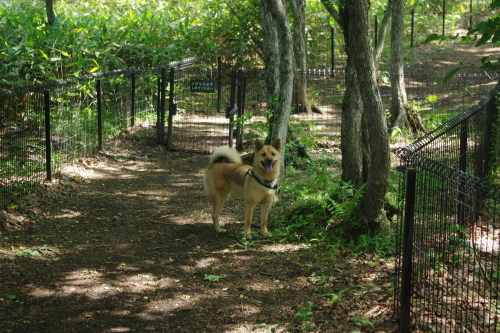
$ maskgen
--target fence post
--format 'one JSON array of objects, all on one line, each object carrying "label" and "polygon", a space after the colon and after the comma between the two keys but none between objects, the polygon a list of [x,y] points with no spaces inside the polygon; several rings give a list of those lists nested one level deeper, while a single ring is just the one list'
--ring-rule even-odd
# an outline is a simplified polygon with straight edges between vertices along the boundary
[{"label": "fence post", "polygon": [[[229,106],[228,111],[232,111],[234,108],[235,104],[236,82],[236,74],[234,70],[232,70],[230,76],[231,85],[230,94],[230,102]],[[234,119],[234,115],[230,115],[229,112],[227,116],[229,119],[229,126],[228,145],[229,147],[233,147],[233,139]]]},{"label": "fence post", "polygon": [[97,104],[97,119],[98,141],[98,150],[102,150],[103,141],[103,137],[102,116],[102,91],[101,80],[97,80],[96,82]]},{"label": "fence post", "polygon": [[165,122],[166,100],[166,81],[167,79],[166,68],[162,68],[161,70],[161,74],[160,97],[160,109],[159,132],[159,143],[162,145],[166,144],[165,143]]},{"label": "fence post", "polygon": [[332,75],[335,75],[334,71],[335,69],[335,30],[333,26],[331,28],[331,65]]},{"label": "fence post", "polygon": [[244,76],[242,70],[238,71],[237,84],[237,106],[238,110],[237,112],[238,116],[236,134],[237,132],[236,143],[236,148],[239,152],[243,150],[243,124],[242,117],[244,113],[244,88],[245,90],[244,81]]},{"label": "fence post", "polygon": [[[468,121],[466,120],[461,123],[460,130],[459,156],[459,170],[466,173],[467,169],[467,152],[468,130]],[[465,225],[465,185],[463,180],[461,180],[458,189],[458,195],[457,202],[458,200],[457,215],[458,223],[461,227]]]},{"label": "fence post", "polygon": [[411,307],[412,285],[413,259],[413,240],[414,218],[415,207],[416,185],[416,168],[407,168],[406,173],[406,190],[405,197],[404,220],[403,243],[402,272],[400,302],[400,332],[403,333],[411,332]]},{"label": "fence post", "polygon": [[412,8],[411,13],[411,28],[410,45],[412,49],[414,45],[414,24],[415,10],[416,9]]},{"label": "fence post", "polygon": [[446,0],[443,0],[443,4],[442,19],[442,35],[445,35],[445,23],[446,7]]},{"label": "fence post", "polygon": [[217,110],[218,114],[220,112],[221,104],[221,97],[222,75],[222,59],[220,55],[217,58]]},{"label": "fence post", "polygon": [[173,117],[176,113],[176,106],[177,106],[174,99],[175,99],[175,70],[172,66],[172,68],[170,68],[169,87],[169,103],[168,126],[167,137],[166,144],[169,151],[172,147]]},{"label": "fence post", "polygon": [[479,149],[480,159],[477,164],[478,166],[478,172],[475,173],[479,178],[484,180],[487,176],[491,168],[498,161],[495,161],[495,151],[493,148],[495,144],[499,144],[495,138],[498,138],[498,133],[499,129],[495,127],[498,122],[498,113],[499,109],[497,103],[495,95],[493,95],[491,99],[485,107],[486,109],[486,118],[484,128],[484,137],[481,144],[482,147]]},{"label": "fence post", "polygon": [[52,179],[51,146],[51,126],[50,103],[50,93],[47,89],[44,92],[44,107],[45,133],[46,163],[46,170],[47,180],[51,181]]},{"label": "fence post", "polygon": [[473,18],[473,2],[474,1],[470,0],[470,9],[469,24],[469,28],[472,28]]},{"label": "fence post", "polygon": [[135,105],[136,81],[136,77],[135,73],[132,73],[131,76],[131,121],[130,126],[133,127],[134,127],[135,123]]},{"label": "fence post", "polygon": [[161,89],[162,85],[162,79],[161,74],[158,78],[157,83],[157,94],[156,115],[156,135],[157,143],[161,143],[160,137],[161,139],[160,127],[161,121],[160,123],[161,113],[161,103],[162,93]]}]

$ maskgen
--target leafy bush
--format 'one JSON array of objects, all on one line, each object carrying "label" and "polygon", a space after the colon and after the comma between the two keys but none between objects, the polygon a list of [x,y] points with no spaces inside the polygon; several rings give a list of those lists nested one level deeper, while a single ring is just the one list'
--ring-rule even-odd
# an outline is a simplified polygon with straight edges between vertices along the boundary
[{"label": "leafy bush", "polygon": [[386,227],[387,222],[378,232],[370,233],[367,225],[358,218],[359,205],[363,192],[363,188],[357,190],[352,186],[341,179],[340,175],[332,170],[332,159],[309,161],[306,170],[299,170],[288,167],[283,178],[276,208],[277,213],[273,214],[276,227],[275,237],[299,242],[312,243],[322,246],[333,246],[333,244],[351,249],[356,252],[374,252],[380,254],[393,253],[395,249],[393,235]]}]

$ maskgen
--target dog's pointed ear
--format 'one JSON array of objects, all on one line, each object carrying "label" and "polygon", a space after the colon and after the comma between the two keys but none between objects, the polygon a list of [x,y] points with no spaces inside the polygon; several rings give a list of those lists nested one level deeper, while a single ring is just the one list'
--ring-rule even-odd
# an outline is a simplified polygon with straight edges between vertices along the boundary
[{"label": "dog's pointed ear", "polygon": [[256,151],[260,150],[262,149],[264,145],[261,140],[257,139],[255,141],[255,147]]},{"label": "dog's pointed ear", "polygon": [[281,147],[281,142],[280,138],[276,138],[278,139],[275,139],[272,145],[276,150],[280,151]]}]

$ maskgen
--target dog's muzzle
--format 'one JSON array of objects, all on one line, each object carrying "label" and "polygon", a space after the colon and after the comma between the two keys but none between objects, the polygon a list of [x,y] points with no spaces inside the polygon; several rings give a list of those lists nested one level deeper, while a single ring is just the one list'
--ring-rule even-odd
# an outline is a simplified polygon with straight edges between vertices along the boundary
[{"label": "dog's muzzle", "polygon": [[276,164],[276,160],[271,158],[267,158],[263,160],[262,159],[261,164],[262,164],[264,168],[267,173],[272,173],[274,169],[274,165]]}]

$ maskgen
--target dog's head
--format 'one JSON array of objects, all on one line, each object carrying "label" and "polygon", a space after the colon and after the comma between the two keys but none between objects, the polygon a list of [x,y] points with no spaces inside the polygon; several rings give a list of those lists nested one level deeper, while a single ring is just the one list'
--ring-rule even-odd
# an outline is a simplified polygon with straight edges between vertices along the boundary
[{"label": "dog's head", "polygon": [[257,139],[255,143],[254,166],[253,164],[254,169],[261,171],[261,175],[266,176],[266,178],[276,178],[280,171],[280,162],[281,156],[280,152],[281,146],[281,139],[276,139],[272,145],[264,145],[261,141]]}]

